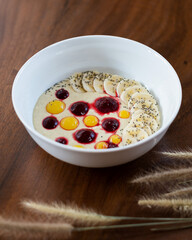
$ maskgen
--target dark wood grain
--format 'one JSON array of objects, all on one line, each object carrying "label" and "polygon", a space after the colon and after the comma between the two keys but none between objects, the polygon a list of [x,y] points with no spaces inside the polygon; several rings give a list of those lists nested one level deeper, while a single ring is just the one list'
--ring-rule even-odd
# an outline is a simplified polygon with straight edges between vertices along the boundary
[{"label": "dark wood grain", "polygon": [[[161,212],[141,208],[137,204],[138,194],[144,194],[145,190],[137,188],[133,185],[129,184],[129,180],[140,171],[150,169],[153,163],[173,164],[168,158],[163,158],[155,152],[159,151],[192,146],[192,130],[191,126],[192,116],[192,0],[80,0],[0,0],[0,114],[1,118],[0,129],[0,213],[7,216],[20,215],[22,211],[18,203],[25,198],[50,202],[53,201],[74,202],[81,206],[90,207],[105,214],[114,215],[145,216],[173,216],[173,213]],[[52,157],[38,147],[28,134],[18,119],[13,109],[11,99],[11,87],[16,74],[25,61],[38,51],[52,43],[68,38],[88,34],[105,34],[126,37],[143,43],[153,48],[165,57],[175,68],[180,78],[183,89],[183,100],[181,110],[165,136],[153,150],[144,156],[126,165],[105,169],[90,169],[73,166],[60,161]],[[145,229],[96,231],[74,234],[71,239],[136,239],[156,240],[165,239],[170,240],[191,239],[191,229],[187,230],[164,233],[153,233]]]}]

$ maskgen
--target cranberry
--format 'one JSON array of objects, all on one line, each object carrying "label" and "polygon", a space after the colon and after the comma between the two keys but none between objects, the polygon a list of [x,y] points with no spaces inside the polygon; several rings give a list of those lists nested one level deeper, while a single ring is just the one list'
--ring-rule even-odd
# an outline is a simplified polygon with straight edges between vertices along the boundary
[{"label": "cranberry", "polygon": [[118,129],[119,125],[119,121],[117,119],[113,118],[107,118],[103,120],[102,125],[103,129],[104,129],[108,132],[113,132]]},{"label": "cranberry", "polygon": [[55,141],[62,144],[67,144],[68,142],[68,140],[67,139],[63,137],[58,137],[60,138],[56,138]]},{"label": "cranberry", "polygon": [[56,128],[58,124],[58,120],[54,117],[50,116],[51,117],[47,117],[43,120],[42,124],[44,128],[48,129],[52,129]]},{"label": "cranberry", "polygon": [[83,116],[89,111],[89,107],[88,103],[79,101],[80,102],[76,102],[71,105],[70,109],[73,114],[77,116]]},{"label": "cranberry", "polygon": [[62,88],[58,90],[57,90],[55,94],[57,98],[62,100],[67,98],[69,96],[69,92],[66,90]]},{"label": "cranberry", "polygon": [[119,105],[118,101],[110,97],[104,97],[97,99],[95,103],[95,106],[98,111],[102,113],[108,113],[117,111],[119,107]]},{"label": "cranberry", "polygon": [[114,148],[118,147],[118,145],[110,142],[108,144],[108,148]]},{"label": "cranberry", "polygon": [[80,129],[82,130],[78,130],[75,134],[75,138],[78,142],[83,143],[89,143],[93,142],[96,138],[96,134],[93,130],[89,129]]}]

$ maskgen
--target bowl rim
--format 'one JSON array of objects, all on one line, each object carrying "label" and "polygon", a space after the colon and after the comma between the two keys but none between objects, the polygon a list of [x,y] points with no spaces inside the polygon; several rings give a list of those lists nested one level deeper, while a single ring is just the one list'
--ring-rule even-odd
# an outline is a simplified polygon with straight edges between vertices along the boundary
[{"label": "bowl rim", "polygon": [[[181,104],[182,100],[182,89],[180,80],[175,70],[171,64],[160,54],[156,51],[144,44],[137,41],[122,37],[115,36],[109,35],[84,35],[82,36],[74,37],[70,38],[51,44],[37,52],[28,59],[22,66],[15,77],[12,87],[12,103],[15,111],[19,119],[26,128],[28,130],[34,134],[37,137],[49,144],[51,144],[62,149],[69,150],[77,152],[92,153],[97,153],[95,154],[104,153],[117,152],[127,150],[139,146],[148,142],[152,139],[164,132],[169,127],[176,117],[180,109]],[[58,143],[46,137],[41,134],[27,123],[25,121],[17,109],[14,99],[15,86],[19,80],[20,76],[24,70],[30,63],[32,61],[37,57],[43,52],[44,52],[48,49],[66,42],[79,40],[77,39],[82,39],[84,38],[97,38],[116,39],[129,42],[132,44],[138,45],[140,47],[144,48],[154,54],[161,59],[164,63],[168,65],[168,67],[172,69],[176,76],[177,82],[179,89],[179,93],[176,110],[173,113],[171,117],[158,131],[151,135],[141,141],[131,144],[127,146],[121,146],[117,148],[105,149],[94,149],[78,148],[71,146]]]}]

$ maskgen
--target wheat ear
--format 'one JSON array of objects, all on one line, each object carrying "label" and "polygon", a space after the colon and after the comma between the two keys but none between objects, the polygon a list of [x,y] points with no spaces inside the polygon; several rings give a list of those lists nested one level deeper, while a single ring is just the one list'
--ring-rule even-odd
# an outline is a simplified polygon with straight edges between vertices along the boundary
[{"label": "wheat ear", "polygon": [[161,180],[162,181],[178,180],[184,177],[186,179],[190,177],[191,179],[192,171],[192,167],[188,167],[190,168],[171,169],[171,170],[160,171],[149,174],[142,176],[140,176],[132,180],[132,183],[146,183],[144,184],[154,183]]},{"label": "wheat ear", "polygon": [[31,210],[32,211],[38,212],[47,215],[51,216],[59,217],[74,224],[94,225],[103,224],[107,224],[120,220],[122,220],[117,217],[107,216],[100,214],[97,213],[91,209],[84,208],[84,209],[80,208],[73,204],[74,205],[68,204],[68,205],[61,203],[60,204],[56,203],[49,204],[31,201],[22,201],[22,205],[26,208]]},{"label": "wheat ear", "polygon": [[[186,221],[191,220],[192,222],[192,219],[186,218],[168,218],[146,217],[140,217],[118,216],[107,216],[98,214],[92,210],[82,209],[81,209],[76,206],[60,204],[56,204],[55,208],[55,203],[51,204],[40,203],[27,200],[22,202],[22,204],[25,208],[29,209],[38,213],[42,213],[49,216],[49,221],[52,214],[58,221],[65,220],[69,221],[72,223],[78,223],[86,225],[98,225],[98,223],[104,224],[124,220],[141,220],[148,221],[152,220],[157,221]],[[101,215],[102,217],[102,223],[100,220]],[[98,215],[99,217],[99,223],[98,220]]]},{"label": "wheat ear", "polygon": [[171,208],[176,211],[180,211],[179,212],[188,214],[192,213],[192,199],[174,199],[158,198],[152,199],[154,198],[145,198],[140,200],[139,199],[138,204],[141,206],[155,207],[162,208]]},{"label": "wheat ear", "polygon": [[189,151],[174,151],[160,152],[162,154],[171,158],[179,158],[192,160],[192,149],[189,149]]},{"label": "wheat ear", "polygon": [[180,188],[177,188],[173,190],[172,190],[169,192],[162,195],[164,197],[176,197],[181,196],[179,197],[190,196],[188,195],[192,194],[192,187],[184,187]]},{"label": "wheat ear", "polygon": [[190,219],[183,221],[178,221],[152,222],[142,223],[130,224],[112,225],[84,227],[72,227],[72,226],[68,224],[54,223],[44,223],[38,222],[40,223],[28,222],[20,221],[20,222],[7,219],[0,217],[0,236],[6,237],[17,240],[26,239],[67,239],[70,237],[71,233],[75,231],[78,232],[94,230],[103,230],[116,229],[127,228],[146,227],[155,226],[168,225],[184,223],[190,223],[192,220]]},{"label": "wheat ear", "polygon": [[98,230],[105,230],[112,229],[129,228],[146,227],[162,225],[167,225],[178,224],[191,223],[192,221],[190,218],[189,220],[183,221],[173,221],[157,222],[150,222],[144,223],[128,224],[124,224],[118,225],[98,226],[84,227],[80,227],[74,228],[74,231],[81,231]]},{"label": "wheat ear", "polygon": [[9,219],[5,219],[1,217],[0,218],[0,236],[9,237],[13,239],[42,239],[51,237],[51,239],[66,239],[70,236],[73,229],[72,225],[71,225],[67,223],[36,223],[38,222],[14,221]]}]

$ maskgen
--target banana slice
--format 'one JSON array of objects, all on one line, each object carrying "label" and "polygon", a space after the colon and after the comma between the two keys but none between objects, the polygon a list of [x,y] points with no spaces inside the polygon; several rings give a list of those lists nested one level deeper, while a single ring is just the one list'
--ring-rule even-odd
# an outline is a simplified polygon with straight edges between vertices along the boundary
[{"label": "banana slice", "polygon": [[104,84],[104,88],[105,92],[112,96],[116,96],[116,93],[117,85],[122,79],[123,78],[117,75],[113,75],[111,76],[106,79],[105,78]]},{"label": "banana slice", "polygon": [[122,138],[124,146],[135,143],[144,139],[149,136],[148,135],[147,132],[141,128],[137,127],[130,127],[128,126],[124,129]]},{"label": "banana slice", "polygon": [[93,83],[96,75],[98,75],[98,72],[90,71],[85,72],[83,73],[82,82],[83,87],[85,91],[90,92],[95,92],[95,90],[93,86]]},{"label": "banana slice", "polygon": [[140,86],[142,85],[134,80],[126,79],[124,79],[120,81],[117,85],[117,95],[120,97],[123,91],[124,91],[129,87],[137,85]]},{"label": "banana slice", "polygon": [[150,129],[149,125],[147,125],[140,121],[135,121],[133,118],[127,126],[128,127],[137,127],[141,128],[145,130],[149,136],[152,134],[151,127]]},{"label": "banana slice", "polygon": [[99,74],[95,76],[93,83],[93,86],[96,92],[103,93],[104,93],[104,80],[110,76],[111,76],[110,74],[106,73],[99,73]]},{"label": "banana slice", "polygon": [[120,97],[122,101],[126,104],[127,104],[131,97],[134,93],[149,93],[147,89],[145,87],[137,85],[133,86],[126,88],[126,90],[122,92],[121,96]]},{"label": "banana slice", "polygon": [[158,108],[158,105],[146,100],[145,102],[136,102],[133,106],[130,111],[132,114],[136,111],[138,110],[142,110],[146,113],[151,116],[156,120],[159,125],[160,123],[160,112]]},{"label": "banana slice", "polygon": [[83,74],[81,73],[76,73],[72,75],[70,79],[70,82],[72,87],[74,91],[80,93],[85,92],[85,91],[82,84],[82,78]]},{"label": "banana slice", "polygon": [[154,104],[158,104],[157,103],[153,96],[149,93],[134,93],[131,97],[128,103],[128,108],[131,109],[136,102],[143,102],[148,101]]},{"label": "banana slice", "polygon": [[152,132],[150,126],[146,125],[142,127],[144,128],[143,129],[147,132],[148,136],[152,135]]},{"label": "banana slice", "polygon": [[147,125],[151,128],[152,132],[153,133],[157,131],[159,127],[159,126],[157,122],[154,118],[147,114],[143,111],[141,110],[137,110],[137,111],[133,113],[132,118],[132,120],[130,121],[137,122],[141,122],[145,125],[143,126]]}]

